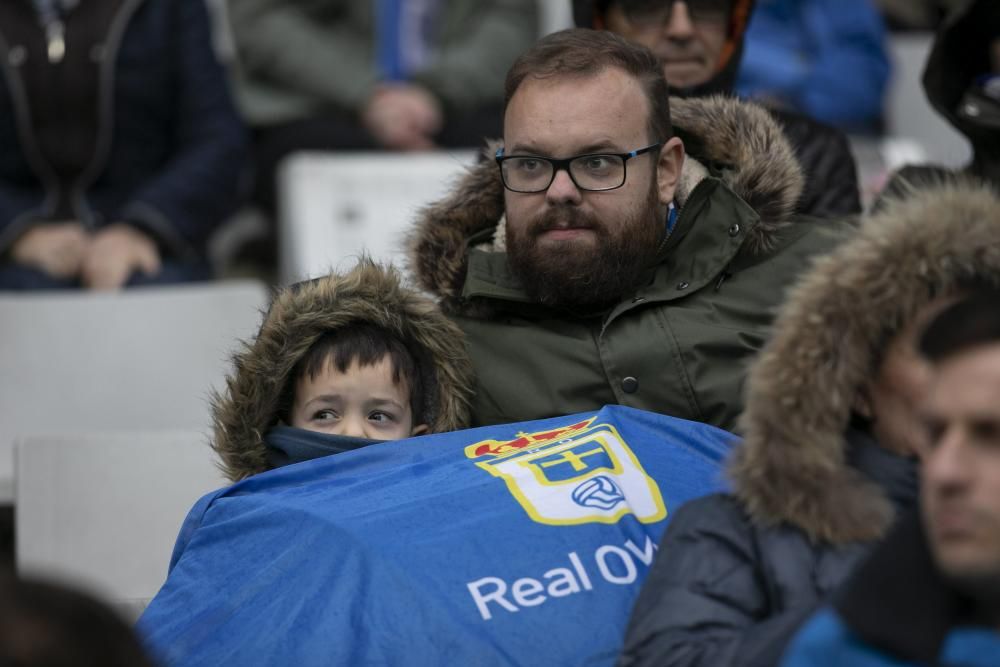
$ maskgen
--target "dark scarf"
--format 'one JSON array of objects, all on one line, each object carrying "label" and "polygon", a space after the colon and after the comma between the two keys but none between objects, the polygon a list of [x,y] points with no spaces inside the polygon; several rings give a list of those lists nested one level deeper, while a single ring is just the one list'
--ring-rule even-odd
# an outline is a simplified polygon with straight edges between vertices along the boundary
[{"label": "dark scarf", "polygon": [[269,467],[276,468],[318,458],[351,451],[384,441],[315,432],[288,426],[280,425],[271,429],[265,436],[264,441],[267,448],[267,459]]}]

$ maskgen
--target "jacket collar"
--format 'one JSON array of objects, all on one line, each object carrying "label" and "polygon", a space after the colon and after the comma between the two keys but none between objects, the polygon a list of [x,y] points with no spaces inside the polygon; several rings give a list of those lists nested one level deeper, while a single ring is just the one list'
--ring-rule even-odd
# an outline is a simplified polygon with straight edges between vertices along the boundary
[{"label": "jacket collar", "polygon": [[739,425],[745,439],[734,451],[728,467],[734,490],[753,519],[764,526],[786,522],[805,531],[813,540],[840,543],[880,539],[893,521],[893,504],[884,490],[848,463],[846,437],[855,398],[881,359],[887,342],[935,296],[952,291],[971,277],[1000,284],[1000,197],[985,185],[959,181],[907,192],[903,199],[886,200],[880,212],[863,221],[856,234],[831,253],[818,259],[791,289],[774,324],[772,337],[753,363],[745,385],[746,406]]},{"label": "jacket collar", "polygon": [[881,546],[858,569],[847,584],[835,598],[834,606],[847,626],[867,643],[905,661],[936,665],[949,632],[958,625],[968,624],[974,618],[972,601],[958,593],[944,580],[934,563],[922,529],[919,513],[915,511],[903,518]]},{"label": "jacket collar", "polygon": [[[762,254],[777,244],[781,230],[789,224],[803,184],[800,166],[781,130],[766,110],[753,104],[722,96],[689,99],[671,98],[671,113],[675,132],[684,142],[688,152],[676,197],[681,209],[678,225],[690,219],[684,211],[705,179],[712,175],[730,192],[748,226],[738,248],[750,254]],[[444,307],[453,312],[467,312],[475,308],[475,300],[463,296],[473,246],[492,252],[502,251],[503,189],[496,166],[491,160],[496,145],[487,148],[486,160],[471,169],[448,197],[423,210],[408,240],[409,267],[420,287],[440,298]],[[680,233],[691,244],[702,232],[693,228],[686,234]],[[679,246],[672,254],[680,257]]]}]

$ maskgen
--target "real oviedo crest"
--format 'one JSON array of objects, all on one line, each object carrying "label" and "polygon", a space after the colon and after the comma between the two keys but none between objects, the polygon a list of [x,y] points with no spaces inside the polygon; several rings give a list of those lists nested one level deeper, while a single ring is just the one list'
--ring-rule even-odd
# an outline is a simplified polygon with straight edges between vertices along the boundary
[{"label": "real oviedo crest", "polygon": [[614,427],[609,424],[594,424],[595,416],[579,423],[542,432],[518,433],[516,438],[508,441],[490,440],[478,442],[465,448],[465,454],[480,467],[503,480],[511,493],[535,522],[552,525],[572,525],[590,523],[614,523],[630,512],[643,524],[661,521],[667,514],[658,485],[643,469],[638,459]]}]

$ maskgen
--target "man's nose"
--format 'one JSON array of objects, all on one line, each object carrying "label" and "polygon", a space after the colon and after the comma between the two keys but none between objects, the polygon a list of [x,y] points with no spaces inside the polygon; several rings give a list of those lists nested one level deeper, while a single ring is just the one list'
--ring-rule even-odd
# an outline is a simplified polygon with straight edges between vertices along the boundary
[{"label": "man's nose", "polygon": [[679,0],[673,2],[670,10],[669,19],[664,27],[665,34],[668,38],[676,40],[687,40],[692,38],[695,32],[694,23],[692,19],[690,11],[686,2]]},{"label": "man's nose", "polygon": [[952,426],[939,436],[938,441],[924,457],[922,471],[924,483],[936,492],[948,494],[965,486],[970,480],[972,473],[972,462],[969,457],[964,429],[959,426]]},{"label": "man's nose", "polygon": [[552,203],[579,203],[581,198],[581,193],[571,178],[566,168],[557,170],[551,183],[546,191],[546,199]]}]

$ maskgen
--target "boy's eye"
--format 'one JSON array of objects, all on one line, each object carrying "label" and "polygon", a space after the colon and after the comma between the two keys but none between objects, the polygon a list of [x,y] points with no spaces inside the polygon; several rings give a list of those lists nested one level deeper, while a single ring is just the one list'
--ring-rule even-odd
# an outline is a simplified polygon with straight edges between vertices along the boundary
[{"label": "boy's eye", "polygon": [[336,411],[325,409],[316,412],[312,418],[314,421],[318,421],[335,420],[337,417]]},{"label": "boy's eye", "polygon": [[388,413],[381,411],[374,411],[369,415],[369,419],[378,423],[387,423],[395,420],[394,416]]}]

